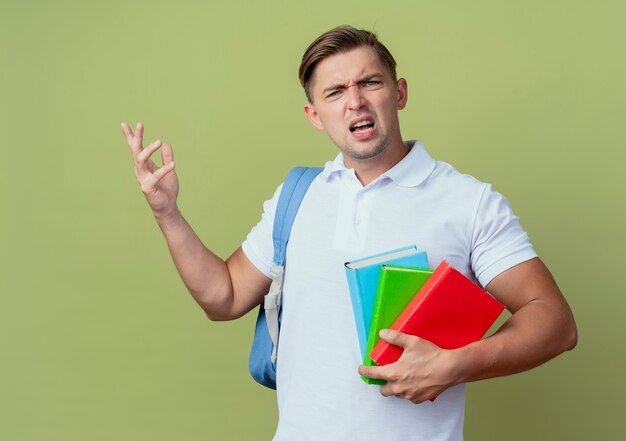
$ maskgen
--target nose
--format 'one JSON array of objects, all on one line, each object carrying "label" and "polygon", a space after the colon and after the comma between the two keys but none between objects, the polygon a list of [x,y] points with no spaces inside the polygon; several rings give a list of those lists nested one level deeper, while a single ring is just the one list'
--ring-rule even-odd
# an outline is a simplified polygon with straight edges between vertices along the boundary
[{"label": "nose", "polygon": [[347,96],[347,101],[348,107],[352,110],[359,110],[365,106],[365,99],[359,84],[353,84],[347,88],[346,92]]}]

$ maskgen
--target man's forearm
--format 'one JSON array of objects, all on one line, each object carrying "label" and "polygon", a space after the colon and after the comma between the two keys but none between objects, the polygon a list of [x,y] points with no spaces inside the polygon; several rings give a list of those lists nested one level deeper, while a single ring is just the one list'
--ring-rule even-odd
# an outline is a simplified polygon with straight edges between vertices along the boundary
[{"label": "man's forearm", "polygon": [[[516,312],[503,326],[499,331],[489,338],[476,342],[454,351],[454,356],[458,361],[457,383],[473,381],[518,373],[538,366],[563,352],[571,349],[576,345],[577,337],[575,325],[569,309],[560,308],[555,305],[538,301],[528,304]],[[555,321],[555,316],[560,318]]]},{"label": "man's forearm", "polygon": [[233,289],[231,279],[227,265],[223,260],[207,249],[179,211],[175,211],[165,216],[154,216],[167,242],[169,250],[178,271],[185,285],[196,301],[211,318],[220,318],[226,311],[230,310],[233,302]]},{"label": "man's forearm", "polygon": [[[176,205],[179,187],[171,145],[158,140],[143,148],[143,124],[137,123],[134,134],[127,123],[122,123],[122,130],[133,155],[135,177],[164,235],[176,267],[184,283],[194,298],[211,320],[226,320],[239,317],[260,303],[263,295],[269,285],[269,278],[259,271],[247,258],[240,247],[226,262],[207,249],[181,214]],[[150,157],[160,148],[164,166],[158,167]]]},{"label": "man's forearm", "polygon": [[500,330],[489,338],[469,345],[456,351],[454,355],[459,362],[461,381],[472,381],[517,373],[533,368],[575,346],[577,341],[577,333],[575,321],[571,310],[550,272],[540,259],[534,258],[506,271],[492,280],[487,287],[488,291],[501,300],[513,314]]}]

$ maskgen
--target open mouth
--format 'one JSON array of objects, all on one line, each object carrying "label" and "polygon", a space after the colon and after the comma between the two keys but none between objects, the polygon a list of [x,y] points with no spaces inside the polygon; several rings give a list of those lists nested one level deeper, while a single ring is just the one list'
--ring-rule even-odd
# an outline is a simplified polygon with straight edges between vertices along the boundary
[{"label": "open mouth", "polygon": [[359,121],[350,127],[349,130],[353,133],[366,131],[374,127],[374,122],[370,120],[366,119],[364,120]]}]

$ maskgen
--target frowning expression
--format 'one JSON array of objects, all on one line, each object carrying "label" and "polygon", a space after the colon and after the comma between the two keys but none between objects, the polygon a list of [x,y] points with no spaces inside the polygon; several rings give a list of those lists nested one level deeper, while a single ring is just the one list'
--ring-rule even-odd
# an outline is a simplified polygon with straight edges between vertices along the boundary
[{"label": "frowning expression", "polygon": [[305,110],[308,118],[315,127],[326,132],[331,139],[342,151],[347,165],[351,162],[372,159],[382,154],[391,145],[401,145],[402,141],[399,128],[398,111],[406,106],[407,96],[407,88],[405,79],[394,81],[390,73],[379,59],[375,52],[369,47],[362,47],[333,55],[322,60],[315,68],[312,80],[311,94],[313,102],[306,105]]}]

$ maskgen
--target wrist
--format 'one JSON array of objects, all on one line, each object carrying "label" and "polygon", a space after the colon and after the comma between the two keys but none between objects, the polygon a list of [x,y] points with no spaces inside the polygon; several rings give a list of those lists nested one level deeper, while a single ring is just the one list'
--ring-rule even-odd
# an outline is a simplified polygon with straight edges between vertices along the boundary
[{"label": "wrist", "polygon": [[458,378],[459,383],[465,383],[493,377],[497,376],[496,371],[500,355],[502,351],[503,347],[500,341],[496,341],[493,337],[477,341],[452,351],[456,359],[455,378]]},{"label": "wrist", "polygon": [[176,205],[173,209],[166,211],[153,211],[153,214],[157,223],[162,229],[170,226],[174,226],[181,223],[183,219],[182,215]]},{"label": "wrist", "polygon": [[475,361],[474,354],[470,345],[468,345],[457,349],[449,350],[448,355],[451,359],[450,364],[451,368],[450,377],[453,383],[452,386],[472,381],[472,373]]}]

